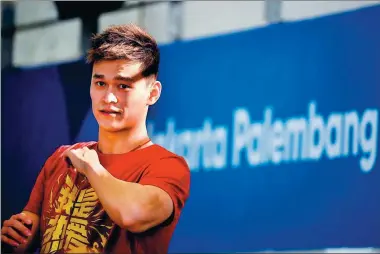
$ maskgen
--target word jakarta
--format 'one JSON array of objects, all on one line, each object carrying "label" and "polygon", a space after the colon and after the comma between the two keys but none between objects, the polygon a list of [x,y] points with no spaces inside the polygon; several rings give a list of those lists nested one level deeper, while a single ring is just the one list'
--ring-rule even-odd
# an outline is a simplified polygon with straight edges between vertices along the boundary
[{"label": "word jakarta", "polygon": [[317,107],[315,102],[310,102],[308,106],[308,117],[290,117],[283,120],[277,118],[273,121],[273,108],[265,107],[263,114],[263,121],[252,122],[248,108],[237,108],[233,112],[232,134],[229,138],[229,126],[225,125],[212,126],[212,118],[205,118],[202,128],[191,128],[179,130],[175,130],[175,121],[172,117],[166,120],[166,128],[164,132],[154,133],[154,123],[148,123],[148,130],[152,137],[153,141],[180,155],[185,157],[192,171],[205,170],[220,170],[229,167],[236,168],[241,166],[243,160],[250,166],[255,166],[269,164],[278,165],[284,162],[317,161],[324,156],[329,159],[344,158],[360,155],[359,166],[363,172],[370,172],[375,164],[377,152],[378,114],[378,109],[366,109],[360,117],[356,110],[341,113],[335,112],[331,113],[325,117],[317,113]]}]

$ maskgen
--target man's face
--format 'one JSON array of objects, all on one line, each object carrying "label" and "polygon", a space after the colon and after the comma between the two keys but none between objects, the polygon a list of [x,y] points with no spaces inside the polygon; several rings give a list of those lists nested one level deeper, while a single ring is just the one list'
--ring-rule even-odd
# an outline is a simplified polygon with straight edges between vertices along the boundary
[{"label": "man's face", "polygon": [[100,127],[105,130],[114,132],[132,128],[138,124],[145,122],[148,106],[154,104],[158,99],[161,89],[161,84],[152,77],[143,77],[140,69],[141,63],[133,63],[127,60],[105,60],[94,63],[93,68],[92,79],[90,91],[92,102],[92,107],[93,113]]}]

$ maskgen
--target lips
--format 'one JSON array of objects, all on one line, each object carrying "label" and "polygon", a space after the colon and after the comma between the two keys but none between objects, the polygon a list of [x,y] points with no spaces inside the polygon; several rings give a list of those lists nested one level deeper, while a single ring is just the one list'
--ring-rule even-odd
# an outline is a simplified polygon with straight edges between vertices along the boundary
[{"label": "lips", "polygon": [[110,110],[100,110],[100,112],[110,114],[119,114],[122,112]]},{"label": "lips", "polygon": [[99,110],[100,113],[104,115],[113,116],[121,115],[122,111],[121,113],[121,110],[111,109],[103,109]]}]

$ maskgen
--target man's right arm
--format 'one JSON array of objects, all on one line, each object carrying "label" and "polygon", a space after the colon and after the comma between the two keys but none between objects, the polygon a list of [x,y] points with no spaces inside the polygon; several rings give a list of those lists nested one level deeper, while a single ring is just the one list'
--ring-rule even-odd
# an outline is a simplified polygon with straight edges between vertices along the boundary
[{"label": "man's right arm", "polygon": [[42,210],[42,206],[44,195],[45,184],[48,177],[48,172],[55,167],[54,162],[57,160],[63,146],[62,146],[54,152],[47,160],[39,174],[32,190],[29,200],[22,213],[14,215],[8,220],[4,222],[3,227],[1,231],[2,235],[2,242],[3,242],[13,247],[13,251],[21,253],[27,251],[35,251],[30,248],[34,247],[34,241],[39,240],[38,234],[40,227],[40,218]]},{"label": "man's right arm", "polygon": [[33,188],[28,202],[26,206],[21,213],[13,215],[8,220],[4,221],[3,226],[1,230],[1,241],[7,245],[3,246],[6,250],[8,252],[24,253],[27,251],[35,251],[29,248],[34,246],[34,242],[38,237],[37,232],[39,231],[41,208],[43,200],[44,193],[45,171],[45,166],[39,174],[35,184]]}]

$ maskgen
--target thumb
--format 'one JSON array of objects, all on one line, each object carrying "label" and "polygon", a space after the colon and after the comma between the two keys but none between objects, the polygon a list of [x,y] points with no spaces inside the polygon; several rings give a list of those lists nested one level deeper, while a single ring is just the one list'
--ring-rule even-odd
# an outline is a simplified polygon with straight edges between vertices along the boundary
[{"label": "thumb", "polygon": [[69,154],[70,156],[70,151],[66,151],[63,156],[64,156],[65,161],[68,167],[73,167],[73,164],[72,163]]},{"label": "thumb", "polygon": [[19,215],[19,217],[23,222],[24,223],[28,224],[32,224],[32,220],[23,212],[22,211]]}]

